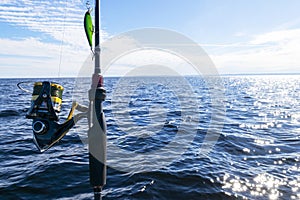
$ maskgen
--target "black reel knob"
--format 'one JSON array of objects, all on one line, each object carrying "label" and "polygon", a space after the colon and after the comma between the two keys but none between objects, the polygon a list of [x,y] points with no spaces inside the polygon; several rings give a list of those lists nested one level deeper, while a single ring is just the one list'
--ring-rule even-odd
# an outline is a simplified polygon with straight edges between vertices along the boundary
[{"label": "black reel knob", "polygon": [[34,133],[39,134],[44,134],[47,130],[47,126],[41,121],[36,121],[32,124],[32,128],[34,132]]}]

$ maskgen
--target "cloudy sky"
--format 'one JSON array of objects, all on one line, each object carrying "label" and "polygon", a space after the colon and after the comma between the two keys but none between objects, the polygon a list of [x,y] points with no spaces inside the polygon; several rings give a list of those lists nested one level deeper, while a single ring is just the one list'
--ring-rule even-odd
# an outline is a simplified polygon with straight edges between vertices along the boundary
[{"label": "cloudy sky", "polygon": [[[210,57],[221,74],[277,73],[300,73],[300,0],[294,0],[185,0],[101,0],[101,14],[102,42],[119,34],[134,29],[149,27],[158,27],[176,31],[188,37],[198,43]],[[50,1],[40,0],[1,0],[0,7],[0,64],[1,72],[0,77],[43,77],[76,76],[80,68],[90,52],[83,28],[83,17],[86,10],[86,0],[54,0]],[[114,70],[112,75],[117,75],[118,71]],[[93,4],[94,0],[88,1]]]}]

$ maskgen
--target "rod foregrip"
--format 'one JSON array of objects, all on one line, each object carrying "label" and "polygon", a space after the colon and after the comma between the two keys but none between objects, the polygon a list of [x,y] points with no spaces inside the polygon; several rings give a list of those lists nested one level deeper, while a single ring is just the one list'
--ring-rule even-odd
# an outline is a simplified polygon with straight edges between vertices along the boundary
[{"label": "rod foregrip", "polygon": [[88,132],[89,148],[89,154],[90,182],[93,187],[103,187],[106,183],[106,122],[102,107],[102,103],[105,98],[105,91],[103,87],[98,87],[98,88],[90,90],[90,104],[89,108],[90,112],[89,117],[89,121],[90,127]]}]

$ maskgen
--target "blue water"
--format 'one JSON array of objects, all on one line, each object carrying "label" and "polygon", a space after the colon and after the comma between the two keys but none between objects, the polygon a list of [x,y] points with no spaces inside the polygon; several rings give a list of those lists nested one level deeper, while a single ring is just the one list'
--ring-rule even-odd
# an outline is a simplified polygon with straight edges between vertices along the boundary
[{"label": "blue water", "polygon": [[[300,76],[293,75],[262,76],[222,76],[225,94],[221,101],[226,109],[222,131],[210,152],[204,156],[198,152],[205,141],[205,137],[212,121],[213,106],[208,87],[202,79],[191,77],[186,78],[192,87],[193,95],[189,94],[197,103],[197,109],[193,109],[189,103],[189,95],[182,91],[185,105],[181,102],[178,92],[171,89],[168,84],[175,85],[180,89],[176,78],[148,80],[134,88],[133,93],[126,93],[138,78],[130,78],[127,86],[123,88],[123,93],[115,93],[119,78],[106,78],[107,99],[104,106],[108,130],[107,135],[109,145],[114,144],[124,152],[133,152],[137,155],[154,154],[149,167],[154,163],[153,170],[149,170],[144,162],[137,163],[136,157],[126,157],[126,162],[117,157],[108,149],[108,161],[107,182],[103,191],[103,199],[296,199],[300,199],[300,168],[299,164],[300,136]],[[31,121],[24,117],[30,106],[31,95],[20,91],[15,84],[21,81],[34,81],[43,79],[0,79],[1,92],[0,115],[0,199],[92,199],[93,195],[89,182],[89,171],[87,149],[85,142],[87,129],[86,120],[80,122],[54,147],[42,154],[38,152],[32,141]],[[86,99],[77,98],[75,85],[79,83],[72,79],[50,79],[65,86],[61,116],[61,123],[65,118],[73,99],[86,104]],[[178,147],[188,145],[185,152],[166,163],[159,162],[159,151],[175,140]],[[183,126],[186,120],[196,121],[196,131],[192,141],[178,139],[177,135],[190,133],[190,127]],[[120,109],[113,103],[125,101],[126,97],[129,101],[125,110]],[[80,93],[86,96],[87,90],[82,89]],[[139,166],[147,167],[145,171],[140,170]],[[171,150],[167,154],[174,155]],[[186,110],[188,115],[183,116]],[[161,164],[162,168],[156,167]]]}]

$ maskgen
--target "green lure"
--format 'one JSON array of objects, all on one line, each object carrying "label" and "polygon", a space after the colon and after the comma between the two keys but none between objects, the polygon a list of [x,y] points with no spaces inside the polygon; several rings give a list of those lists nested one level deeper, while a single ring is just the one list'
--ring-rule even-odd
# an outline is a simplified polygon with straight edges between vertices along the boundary
[{"label": "green lure", "polygon": [[86,36],[88,40],[89,44],[92,50],[93,41],[92,43],[93,38],[94,28],[92,21],[92,16],[91,18],[90,10],[88,10],[85,14],[84,21],[84,25]]}]

